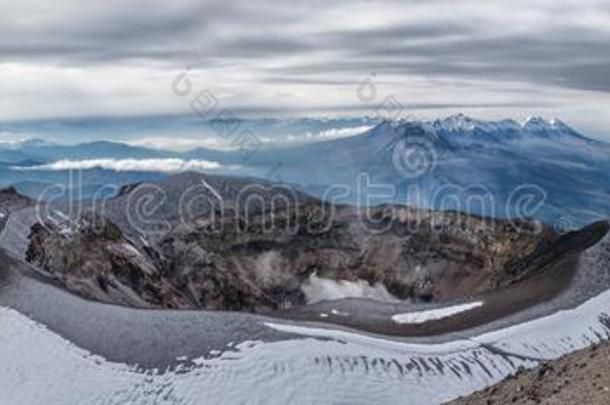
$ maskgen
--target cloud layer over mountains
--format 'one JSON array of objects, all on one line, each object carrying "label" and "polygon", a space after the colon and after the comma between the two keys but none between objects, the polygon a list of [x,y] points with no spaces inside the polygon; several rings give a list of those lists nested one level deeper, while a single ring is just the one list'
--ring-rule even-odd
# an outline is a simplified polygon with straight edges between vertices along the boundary
[{"label": "cloud layer over mountains", "polygon": [[[492,118],[502,116],[524,117],[530,113],[561,117],[598,135],[610,122],[610,76],[610,8],[605,1],[592,0],[532,1],[392,1],[375,2],[357,1],[281,3],[266,0],[254,3],[241,0],[231,2],[180,0],[168,3],[139,0],[127,3],[114,0],[84,3],[73,0],[51,2],[28,0],[4,5],[0,14],[0,80],[5,83],[0,100],[0,120],[49,117],[176,113],[189,112],[188,104],[169,91],[172,78],[189,66],[192,83],[200,89],[209,88],[226,107],[242,111],[302,113],[371,112],[386,96],[394,95],[411,115],[445,115],[448,110],[462,110]],[[356,86],[368,77],[373,78],[379,99],[364,104],[356,95]]]}]

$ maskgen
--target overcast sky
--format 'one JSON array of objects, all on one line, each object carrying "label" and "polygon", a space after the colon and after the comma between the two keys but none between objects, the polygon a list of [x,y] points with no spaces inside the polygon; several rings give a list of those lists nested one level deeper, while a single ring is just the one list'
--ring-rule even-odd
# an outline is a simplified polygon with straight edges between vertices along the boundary
[{"label": "overcast sky", "polygon": [[[175,76],[188,67],[194,89],[210,89],[225,107],[268,115],[355,115],[371,113],[386,96],[394,96],[405,108],[405,116],[421,118],[443,116],[460,111],[482,118],[541,116],[558,117],[591,136],[610,140],[610,47],[610,2],[593,0],[553,1],[356,1],[201,1],[182,0],[164,1],[0,0],[0,120],[71,117],[189,113],[189,102],[171,92],[170,85]],[[358,84],[372,78],[377,96],[366,103],[357,97]]]}]

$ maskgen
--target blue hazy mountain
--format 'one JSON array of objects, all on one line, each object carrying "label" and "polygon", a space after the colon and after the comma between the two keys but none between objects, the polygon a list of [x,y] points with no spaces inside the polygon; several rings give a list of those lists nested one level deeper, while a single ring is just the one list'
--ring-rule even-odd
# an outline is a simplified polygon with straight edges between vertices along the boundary
[{"label": "blue hazy mountain", "polygon": [[[194,113],[183,115],[166,115],[123,117],[76,118],[56,119],[46,119],[0,123],[0,132],[10,134],[13,139],[22,139],[35,138],[41,146],[50,142],[74,145],[90,140],[98,140],[136,144],[145,141],[139,145],[155,148],[178,149],[185,150],[213,146],[217,149],[226,149],[231,145],[232,139],[224,138],[217,133],[213,124],[219,120],[214,114],[204,118]],[[379,119],[366,117],[306,118],[281,119],[277,118],[249,118],[237,110],[226,116],[236,120],[230,124],[236,135],[246,130],[268,142],[281,144],[288,141],[295,144],[331,136],[337,131],[374,125]],[[189,141],[180,145],[179,140]],[[162,145],[156,142],[162,139]]]},{"label": "blue hazy mountain", "polygon": [[[546,120],[534,117],[521,123],[513,120],[483,121],[460,114],[433,121],[381,121],[373,119],[302,119],[292,120],[262,119],[243,122],[267,143],[245,161],[240,151],[221,151],[200,147],[181,152],[104,141],[67,145],[52,144],[38,139],[0,148],[0,186],[15,184],[34,196],[47,184],[68,181],[66,171],[18,170],[15,166],[28,167],[65,159],[77,160],[100,159],[198,159],[216,162],[224,167],[239,165],[242,170],[228,174],[265,177],[298,185],[311,194],[337,201],[362,204],[406,203],[422,207],[457,210],[495,216],[532,216],[550,222],[576,226],[610,216],[610,145],[586,137],[559,120]],[[86,197],[104,183],[119,185],[165,177],[169,173],[146,171],[117,171],[94,167],[82,172]],[[324,141],[319,140],[336,136],[336,131],[354,127],[369,128],[363,134]],[[67,126],[70,131],[100,131],[93,123]],[[273,140],[299,138],[296,146],[288,147]],[[172,126],[194,128],[201,126],[189,120]],[[142,128],[144,123],[129,121],[128,128]],[[161,121],[148,127],[163,128]],[[364,189],[365,181],[376,187]],[[311,142],[302,144],[308,136]]]},{"label": "blue hazy mountain", "polygon": [[[378,195],[368,203],[396,202],[441,209],[453,209],[494,216],[533,216],[548,222],[577,225],[610,216],[610,145],[584,137],[561,121],[531,118],[520,124],[513,120],[491,121],[476,120],[463,115],[457,115],[429,122],[398,121],[381,123],[363,135],[256,155],[253,164],[267,166],[279,160],[282,164],[278,175],[285,181],[299,183],[309,192],[321,196],[328,191],[328,184],[337,185],[333,198],[353,203],[366,203],[358,192],[358,178],[366,177],[371,183],[394,186],[395,192],[390,197],[387,191],[367,193]],[[349,192],[341,196],[340,185],[348,185]]]}]

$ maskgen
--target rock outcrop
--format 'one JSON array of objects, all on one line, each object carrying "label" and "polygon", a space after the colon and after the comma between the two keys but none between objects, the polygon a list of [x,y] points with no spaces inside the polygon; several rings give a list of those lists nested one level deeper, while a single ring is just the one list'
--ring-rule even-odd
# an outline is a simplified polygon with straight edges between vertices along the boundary
[{"label": "rock outcrop", "polygon": [[21,195],[17,192],[15,188],[10,187],[8,188],[0,189],[0,231],[2,230],[7,220],[10,213],[28,206],[34,205],[34,201],[28,198]]},{"label": "rock outcrop", "polygon": [[32,229],[30,245],[26,254],[26,260],[49,272],[68,289],[88,298],[118,304],[141,307],[187,308],[191,306],[187,298],[161,275],[151,259],[136,249],[129,241],[124,238],[120,229],[113,224],[101,218],[88,217],[82,219],[75,228],[59,227],[54,224],[35,224]]},{"label": "rock outcrop", "polygon": [[[267,311],[303,305],[308,303],[304,288],[313,274],[320,279],[365,282],[371,286],[382,286],[396,299],[420,302],[455,300],[503,287],[524,276],[532,266],[523,265],[553,244],[560,236],[553,230],[533,221],[508,221],[471,216],[456,212],[440,212],[420,210],[404,206],[383,206],[366,209],[342,205],[332,205],[295,192],[293,199],[286,199],[286,190],[266,189],[255,198],[242,198],[240,187],[252,186],[253,182],[188,175],[182,187],[176,187],[176,181],[163,185],[165,217],[174,218],[162,233],[146,234],[120,210],[127,206],[118,202],[138,194],[138,187],[127,190],[113,202],[113,208],[105,217],[89,213],[63,225],[38,223],[32,228],[26,260],[51,273],[69,289],[86,297],[107,302],[146,307],[201,308],[222,310]],[[189,215],[177,218],[173,203],[183,200],[184,190],[203,180],[223,201],[222,209],[210,207],[189,211]]]},{"label": "rock outcrop", "polygon": [[474,394],[449,402],[454,405],[525,404],[548,404],[552,405],[575,404],[604,405],[610,403],[610,376],[607,372],[607,366],[610,355],[610,343],[605,341],[551,362],[544,363],[534,369],[526,371],[522,370],[499,383]]}]

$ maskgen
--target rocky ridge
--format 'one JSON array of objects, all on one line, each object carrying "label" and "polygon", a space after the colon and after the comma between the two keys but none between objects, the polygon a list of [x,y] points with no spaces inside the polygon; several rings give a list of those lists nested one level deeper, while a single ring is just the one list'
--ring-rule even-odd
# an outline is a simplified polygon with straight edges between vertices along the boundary
[{"label": "rocky ridge", "polygon": [[521,370],[499,383],[474,394],[456,400],[449,403],[455,405],[487,405],[512,403],[525,405],[546,404],[550,405],[577,404],[604,405],[610,403],[610,376],[607,372],[607,365],[610,360],[610,344],[607,340],[551,362],[547,362],[531,370]]},{"label": "rocky ridge", "polygon": [[[417,302],[440,302],[464,298],[503,287],[527,272],[524,261],[550,247],[560,237],[554,230],[535,222],[498,220],[467,215],[456,212],[439,212],[389,205],[365,209],[342,205],[332,205],[295,192],[294,199],[277,198],[288,195],[286,189],[262,188],[245,210],[241,191],[249,182],[190,174],[178,176],[159,186],[165,196],[165,202],[157,207],[168,221],[163,232],[144,231],[134,222],[125,220],[126,201],[141,191],[140,186],[128,189],[109,204],[111,208],[104,217],[86,214],[66,225],[37,223],[32,228],[25,260],[55,276],[69,289],[86,297],[102,301],[144,307],[195,308],[262,312],[304,305],[309,301],[303,289],[313,275],[324,280],[356,282],[365,281],[370,287],[381,286],[396,299]],[[210,190],[222,198],[222,208],[206,198],[194,198],[188,216],[179,216],[175,207],[186,191],[202,182],[206,185],[198,197],[207,196]]]}]

